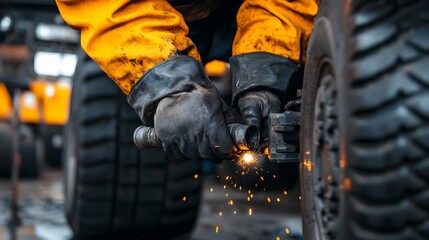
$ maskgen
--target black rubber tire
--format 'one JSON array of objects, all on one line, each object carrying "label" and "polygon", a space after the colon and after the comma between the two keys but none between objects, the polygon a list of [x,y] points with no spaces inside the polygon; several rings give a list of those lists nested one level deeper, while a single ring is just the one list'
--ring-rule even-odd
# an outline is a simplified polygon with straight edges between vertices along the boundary
[{"label": "black rubber tire", "polygon": [[429,1],[421,0],[370,1],[366,0],[345,1],[325,0],[321,4],[310,41],[304,80],[301,128],[301,180],[303,224],[305,239],[363,239],[368,240],[429,239],[429,45]]},{"label": "black rubber tire", "polygon": [[171,236],[178,236],[189,233],[192,229],[197,216],[200,201],[201,177],[195,178],[195,174],[200,175],[201,161],[177,160],[168,156],[160,149],[141,151],[134,146],[132,139],[134,129],[141,124],[140,119],[125,101],[125,96],[113,82],[101,70],[87,55],[81,54],[73,84],[70,118],[66,131],[64,160],[66,212],[68,221],[77,237],[88,239],[128,239],[133,236],[155,237],[157,239],[167,239]]},{"label": "black rubber tire", "polygon": [[45,155],[45,162],[51,166],[57,168],[61,167],[62,162],[63,140],[64,127],[62,126],[44,125],[40,127],[40,134],[43,140],[43,147]]},{"label": "black rubber tire", "polygon": [[[19,149],[21,156],[20,177],[25,178],[35,178],[39,177],[42,171],[43,165],[43,156],[40,154],[35,133],[32,126],[21,124],[20,127],[20,143]],[[11,160],[12,152],[12,137],[13,133],[10,124],[6,123],[0,123],[0,147],[0,178],[11,178],[12,164]]]},{"label": "black rubber tire", "polygon": [[43,165],[43,159],[42,148],[41,142],[39,140],[36,135],[33,127],[23,124],[20,127],[20,146],[19,146],[21,157],[20,176],[23,178],[36,178],[40,176],[42,171]]},{"label": "black rubber tire", "polygon": [[12,139],[12,131],[11,126],[9,123],[5,122],[1,122],[0,125],[0,177],[3,178],[9,178],[11,173],[11,163],[12,151],[11,147]]}]

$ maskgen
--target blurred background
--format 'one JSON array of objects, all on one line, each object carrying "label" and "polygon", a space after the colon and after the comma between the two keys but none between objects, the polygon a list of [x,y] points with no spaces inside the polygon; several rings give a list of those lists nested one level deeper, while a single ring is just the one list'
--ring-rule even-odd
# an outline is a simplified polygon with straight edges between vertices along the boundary
[{"label": "blurred background", "polygon": [[[166,155],[160,150],[140,151],[135,148],[132,141],[133,131],[141,122],[126,102],[125,97],[115,85],[79,47],[79,34],[65,24],[58,12],[54,2],[49,0],[1,0],[0,5],[0,239],[38,239],[43,240],[86,239],[90,236],[98,236],[89,239],[122,239],[141,231],[145,232],[144,238],[164,239],[171,237],[179,239],[256,239],[260,240],[301,239],[302,234],[297,164],[277,165],[262,157],[249,164],[225,163],[217,166],[207,162],[178,161]],[[206,70],[223,95],[227,100],[230,86],[229,65],[224,62],[216,61],[206,64]]]}]

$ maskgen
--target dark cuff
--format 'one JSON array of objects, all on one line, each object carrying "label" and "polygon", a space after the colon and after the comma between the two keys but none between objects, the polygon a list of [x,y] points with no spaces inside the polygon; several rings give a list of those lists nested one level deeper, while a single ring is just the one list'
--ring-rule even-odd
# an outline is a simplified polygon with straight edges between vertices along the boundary
[{"label": "dark cuff", "polygon": [[213,85],[208,79],[201,64],[193,58],[188,56],[178,56],[165,61],[145,72],[141,78],[132,88],[127,98],[128,103],[133,107],[145,125],[153,127],[153,119],[158,103],[164,98],[172,94],[183,92],[189,92],[195,89],[195,83],[207,89],[215,88]]},{"label": "dark cuff", "polygon": [[239,98],[247,92],[255,90],[267,90],[279,95],[286,92],[291,78],[298,70],[297,65],[292,61],[284,57],[265,52],[254,52],[256,53],[241,54],[230,58],[230,64],[233,76],[232,85],[232,100],[233,106],[236,106]]}]

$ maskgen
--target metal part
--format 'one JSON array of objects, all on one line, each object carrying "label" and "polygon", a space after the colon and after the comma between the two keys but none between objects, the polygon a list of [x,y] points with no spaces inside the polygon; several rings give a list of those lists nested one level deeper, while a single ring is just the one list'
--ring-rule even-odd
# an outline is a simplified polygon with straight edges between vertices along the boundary
[{"label": "metal part", "polygon": [[274,162],[279,163],[292,163],[299,162],[299,144],[300,116],[300,112],[294,111],[286,111],[282,113],[269,114],[269,159]]},{"label": "metal part", "polygon": [[253,150],[258,148],[259,146],[260,140],[260,136],[258,128],[254,126],[245,125],[237,123],[232,123],[234,124],[228,124],[228,129],[231,135],[236,146],[241,150]]},{"label": "metal part", "polygon": [[[229,124],[228,127],[229,132],[230,132],[235,144],[242,150],[256,149],[259,145],[260,136],[257,127],[235,123],[233,124]],[[154,129],[146,126],[139,126],[134,132],[133,137],[134,143],[138,148],[143,149],[156,148],[162,146],[161,140],[156,136]]]},{"label": "metal part", "polygon": [[141,149],[145,149],[156,148],[162,146],[162,144],[161,140],[157,137],[153,128],[141,125],[134,132],[133,136],[133,140],[136,146]]}]

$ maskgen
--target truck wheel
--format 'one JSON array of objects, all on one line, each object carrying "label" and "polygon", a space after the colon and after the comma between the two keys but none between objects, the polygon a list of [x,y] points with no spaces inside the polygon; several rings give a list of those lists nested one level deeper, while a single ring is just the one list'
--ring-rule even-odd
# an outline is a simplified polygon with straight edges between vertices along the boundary
[{"label": "truck wheel", "polygon": [[303,90],[303,102],[301,112],[301,180],[303,224],[305,239],[429,239],[429,233],[429,78],[429,1],[369,1],[363,0],[347,1],[322,0],[309,45]]},{"label": "truck wheel", "polygon": [[2,122],[1,124],[0,122],[0,177],[4,178],[9,177],[10,177],[11,171],[11,163],[12,151],[11,147],[12,137],[12,131],[11,127],[9,123]]},{"label": "truck wheel", "polygon": [[[37,140],[36,136],[32,127],[27,125],[20,125],[19,136],[20,134],[20,144],[19,149],[21,156],[20,177],[27,178],[36,178],[40,176],[42,170],[43,162],[43,156],[41,153],[40,145]],[[12,163],[12,153],[12,139],[13,133],[10,124],[6,123],[0,123],[0,177],[5,178],[11,178]]]},{"label": "truck wheel", "polygon": [[125,101],[125,96],[113,82],[101,70],[92,60],[82,54],[78,66],[73,84],[70,118],[65,134],[64,170],[65,174],[65,208],[68,221],[76,235],[81,238],[93,239],[120,238],[135,236],[156,237],[156,239],[163,239],[188,233],[192,230],[199,209],[201,182],[200,173],[201,161],[185,160],[178,160],[167,155],[160,149],[141,151],[134,146],[132,139],[134,129],[142,122]]}]

